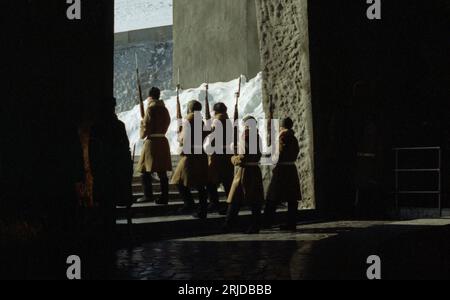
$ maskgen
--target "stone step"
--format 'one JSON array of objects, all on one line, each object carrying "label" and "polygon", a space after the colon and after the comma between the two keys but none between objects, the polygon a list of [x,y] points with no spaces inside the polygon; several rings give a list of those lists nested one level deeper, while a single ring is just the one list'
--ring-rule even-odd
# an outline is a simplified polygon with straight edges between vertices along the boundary
[{"label": "stone step", "polygon": [[[216,214],[210,214],[207,220],[198,220],[190,216],[182,216],[178,215],[138,218],[133,218],[131,228],[125,218],[120,218],[116,221],[119,234],[124,237],[128,236],[132,234],[133,238],[149,240],[176,236],[181,237],[200,236],[219,232],[223,225],[226,217]],[[247,209],[243,208],[237,225],[238,231],[245,230],[251,221],[251,212]],[[314,220],[319,217],[315,210],[308,210],[299,212],[298,219],[302,221]],[[273,224],[281,224],[285,222],[287,217],[287,209],[283,208],[278,211]]]},{"label": "stone step", "polygon": [[[132,185],[137,184],[141,184],[141,174],[135,173],[137,174],[134,174],[132,182],[134,184]],[[159,179],[156,177],[152,177],[154,178],[153,183],[155,184],[159,183]],[[167,174],[168,174],[169,181],[172,176],[172,172],[168,172]]]},{"label": "stone step", "polygon": [[[169,201],[173,202],[175,200],[181,200],[181,198],[178,191],[173,191],[169,192]],[[134,193],[133,196],[134,201],[144,196],[143,193]],[[198,192],[196,191],[192,191],[192,194],[194,198],[194,200],[197,200],[198,198]],[[160,192],[154,192],[154,198],[156,199],[161,195]],[[220,192],[219,190],[219,197],[225,197],[225,192]]]},{"label": "stone step", "polygon": [[[132,188],[133,193],[138,193],[142,194],[143,193],[143,189],[142,185],[139,180],[139,182],[137,183],[133,183]],[[153,183],[153,192],[156,193],[160,193],[161,191],[161,187],[159,183]],[[178,189],[176,185],[169,184],[169,191],[174,192],[178,192]],[[221,186],[219,189],[219,192],[223,192],[224,190]]]},{"label": "stone step", "polygon": [[[132,185],[132,188],[133,194],[137,193],[142,194],[143,192],[143,188],[141,183],[140,182]],[[156,193],[160,193],[161,191],[161,187],[159,183],[154,183],[153,186],[153,192]],[[169,191],[172,192],[177,192],[178,190],[176,185],[169,185]]]},{"label": "stone step", "polygon": [[[175,216],[179,215],[178,211],[185,205],[182,201],[174,201],[166,205],[158,205],[154,203],[137,203],[133,205],[131,209],[132,218],[164,217],[162,216]],[[128,209],[122,207],[118,207],[116,211],[119,218],[125,219],[129,213]],[[227,205],[224,197],[221,201],[221,207],[226,210]]]}]

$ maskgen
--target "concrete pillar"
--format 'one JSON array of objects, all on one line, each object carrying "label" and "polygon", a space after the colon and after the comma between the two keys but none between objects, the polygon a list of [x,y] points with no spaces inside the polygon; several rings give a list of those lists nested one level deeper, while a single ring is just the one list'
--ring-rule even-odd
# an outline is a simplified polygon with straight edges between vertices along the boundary
[{"label": "concrete pillar", "polygon": [[[273,96],[275,107],[275,118],[291,117],[295,122],[295,130],[301,145],[301,154],[297,164],[301,180],[303,200],[300,207],[310,209],[315,208],[314,163],[313,129],[310,75],[309,41],[307,0],[255,0],[260,40],[260,48],[264,82],[263,87],[264,103],[267,112],[270,94]],[[266,168],[265,173],[266,182],[270,179],[270,170]]]}]

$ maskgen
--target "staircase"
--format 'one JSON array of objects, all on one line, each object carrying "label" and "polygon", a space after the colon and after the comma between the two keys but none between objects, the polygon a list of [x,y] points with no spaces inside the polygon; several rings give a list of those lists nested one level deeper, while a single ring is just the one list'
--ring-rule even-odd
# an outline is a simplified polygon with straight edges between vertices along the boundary
[{"label": "staircase", "polygon": [[[129,209],[117,207],[118,215],[117,224],[120,235],[127,235],[131,233],[133,236],[148,239],[156,239],[168,236],[196,236],[211,233],[217,233],[225,222],[225,217],[218,214],[209,214],[207,220],[201,221],[194,218],[190,215],[179,215],[178,210],[183,207],[183,202],[179,194],[176,186],[170,184],[169,193],[169,204],[163,206],[152,203],[136,203]],[[133,195],[135,200],[143,196],[143,191],[140,179],[140,174],[136,173],[133,179]],[[251,213],[248,208],[243,207],[241,213],[241,225],[246,226],[250,221]],[[155,177],[153,185],[153,189],[155,198],[159,197],[161,191],[159,183]],[[222,188],[219,193],[221,204],[226,208],[226,195]],[[287,212],[286,208],[282,208],[278,214],[277,219],[285,217]],[[179,156],[174,156],[172,160],[174,170],[178,164],[179,160]],[[198,193],[193,191],[194,198],[198,204]],[[128,216],[131,217],[132,225],[129,226]],[[135,167],[139,160],[138,156],[135,160]],[[173,175],[170,173],[169,178]]]}]

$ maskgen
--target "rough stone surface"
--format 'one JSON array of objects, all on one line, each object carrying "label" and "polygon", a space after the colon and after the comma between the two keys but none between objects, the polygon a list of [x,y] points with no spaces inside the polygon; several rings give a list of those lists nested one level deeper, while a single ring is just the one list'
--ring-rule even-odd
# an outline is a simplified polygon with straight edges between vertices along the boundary
[{"label": "rough stone surface", "polygon": [[[254,0],[228,0],[224,1],[210,0],[174,0],[174,70],[180,69],[181,84],[185,88],[194,88],[205,82],[207,72],[209,82],[225,82],[236,78],[240,75],[244,75],[248,78],[253,78],[261,71],[258,35]],[[177,72],[174,72],[174,81],[177,81]]]},{"label": "rough stone surface", "polygon": [[[263,89],[265,109],[268,113],[269,97],[273,96],[275,108],[275,118],[281,119],[288,116],[295,120],[295,130],[301,144],[301,154],[298,163],[298,168],[300,173],[303,199],[301,203],[302,208],[315,208],[313,131],[310,75],[307,0],[256,0],[257,15],[260,39],[260,48],[264,80]],[[266,183],[270,178],[270,171],[266,168],[265,173]]]}]

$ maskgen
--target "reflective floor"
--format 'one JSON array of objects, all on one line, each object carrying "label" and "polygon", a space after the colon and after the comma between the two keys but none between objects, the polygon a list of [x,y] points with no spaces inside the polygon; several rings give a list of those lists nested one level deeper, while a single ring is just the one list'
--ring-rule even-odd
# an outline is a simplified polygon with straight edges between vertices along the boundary
[{"label": "reflective floor", "polygon": [[388,279],[408,278],[415,279],[450,278],[450,220],[441,220],[417,220],[405,222],[370,221],[354,221],[328,222],[299,225],[296,233],[284,233],[274,229],[264,231],[259,235],[251,236],[240,234],[217,235],[151,242],[118,251],[114,277],[118,279],[154,280],[161,279],[203,280],[207,279],[250,280],[259,280],[272,279],[277,280],[320,279],[367,279],[367,258],[372,255],[380,256],[383,278]]}]

